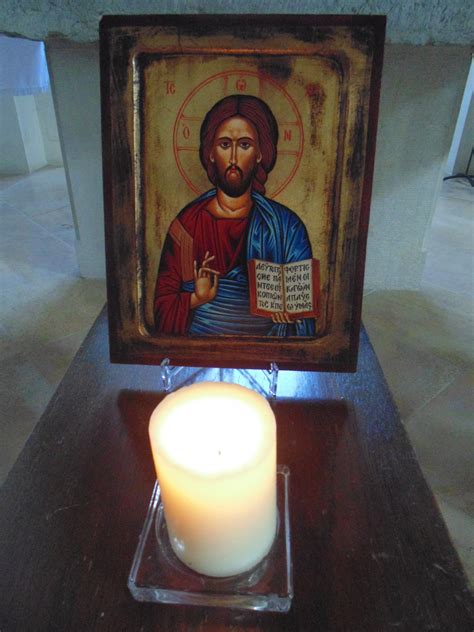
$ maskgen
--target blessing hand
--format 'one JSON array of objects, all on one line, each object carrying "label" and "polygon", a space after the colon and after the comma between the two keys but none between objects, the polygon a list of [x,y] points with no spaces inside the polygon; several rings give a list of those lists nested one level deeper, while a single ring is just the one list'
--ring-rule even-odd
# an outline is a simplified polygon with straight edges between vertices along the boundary
[{"label": "blessing hand", "polygon": [[220,273],[209,266],[209,264],[216,256],[209,256],[209,251],[207,251],[200,267],[198,269],[197,260],[194,261],[194,291],[191,297],[191,308],[194,308],[211,301],[215,298],[218,288],[218,280]]}]

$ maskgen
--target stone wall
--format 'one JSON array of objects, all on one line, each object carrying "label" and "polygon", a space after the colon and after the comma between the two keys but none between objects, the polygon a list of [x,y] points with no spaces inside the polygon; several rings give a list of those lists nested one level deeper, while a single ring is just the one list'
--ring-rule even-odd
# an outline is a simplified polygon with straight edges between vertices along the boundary
[{"label": "stone wall", "polygon": [[[393,288],[418,289],[424,265],[423,239],[430,223],[453,133],[471,58],[469,46],[472,4],[457,0],[447,3],[439,1],[399,2],[388,1],[290,2],[276,1],[263,5],[259,2],[176,2],[160,2],[160,13],[237,13],[379,13],[388,15],[387,42],[383,76],[373,195],[366,268],[366,289]],[[131,8],[125,1],[93,2],[70,0],[63,2],[24,0],[5,0],[0,21],[0,32],[14,33],[33,38],[46,38],[49,65],[64,157],[70,188],[72,209],[79,229],[78,256],[81,273],[85,276],[99,277],[105,274],[104,261],[100,126],[99,62],[97,41],[99,20],[103,13],[156,13],[157,2],[136,1]]]}]

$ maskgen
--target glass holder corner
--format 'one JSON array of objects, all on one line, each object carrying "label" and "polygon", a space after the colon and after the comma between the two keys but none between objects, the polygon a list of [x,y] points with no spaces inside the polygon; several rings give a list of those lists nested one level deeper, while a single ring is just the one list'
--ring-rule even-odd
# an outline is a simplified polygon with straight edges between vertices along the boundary
[{"label": "glass holder corner", "polygon": [[288,612],[292,604],[293,590],[290,524],[289,509],[289,468],[285,466],[277,466],[277,503],[279,518],[278,528],[274,543],[268,555],[255,567],[244,573],[226,578],[215,578],[202,575],[193,571],[180,562],[173,552],[168,537],[158,482],[155,485],[128,579],[128,587],[136,601],[188,605],[215,606],[259,611]]}]

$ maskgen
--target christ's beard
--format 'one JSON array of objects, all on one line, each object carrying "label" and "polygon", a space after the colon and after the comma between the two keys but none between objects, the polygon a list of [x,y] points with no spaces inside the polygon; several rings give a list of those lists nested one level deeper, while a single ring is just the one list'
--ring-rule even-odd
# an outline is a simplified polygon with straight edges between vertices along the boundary
[{"label": "christ's beard", "polygon": [[231,166],[227,168],[222,177],[220,173],[216,171],[216,184],[222,191],[230,197],[238,197],[244,194],[249,189],[254,177],[255,170],[250,170],[245,176],[243,171],[238,166]]}]

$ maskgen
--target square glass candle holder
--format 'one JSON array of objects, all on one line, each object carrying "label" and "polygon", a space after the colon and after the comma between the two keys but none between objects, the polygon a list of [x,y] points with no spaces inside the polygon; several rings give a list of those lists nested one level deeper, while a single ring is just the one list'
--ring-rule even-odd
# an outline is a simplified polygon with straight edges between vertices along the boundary
[{"label": "square glass candle holder", "polygon": [[241,574],[225,578],[215,578],[199,574],[187,567],[175,556],[169,540],[158,483],[155,486],[128,580],[128,586],[134,598],[139,601],[176,604],[227,607],[261,611],[286,612],[290,609],[293,595],[291,547],[289,508],[289,469],[285,466],[277,466],[277,490],[278,524],[277,533],[272,548],[266,557],[256,566]]}]

